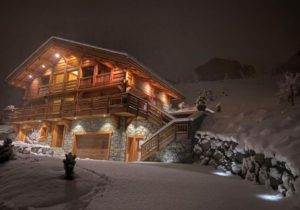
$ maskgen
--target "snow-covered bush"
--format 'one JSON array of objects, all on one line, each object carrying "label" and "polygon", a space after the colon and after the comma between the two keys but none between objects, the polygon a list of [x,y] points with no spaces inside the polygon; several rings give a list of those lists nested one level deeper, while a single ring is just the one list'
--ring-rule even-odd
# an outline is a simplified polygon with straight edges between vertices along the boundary
[{"label": "snow-covered bush", "polygon": [[12,157],[13,153],[13,149],[12,140],[7,138],[7,139],[1,142],[0,149],[0,163],[7,161]]},{"label": "snow-covered bush", "polygon": [[65,159],[63,161],[64,166],[65,174],[66,179],[71,179],[73,178],[74,168],[76,163],[75,158],[76,160],[76,155],[73,155],[70,151],[69,153],[65,155]]},{"label": "snow-covered bush", "polygon": [[16,152],[16,154],[30,154],[44,156],[53,156],[54,152],[52,148],[50,146],[46,145],[39,144],[25,143],[21,141],[13,141],[14,149]]},{"label": "snow-covered bush", "polygon": [[285,72],[284,75],[284,79],[283,81],[279,83],[279,92],[280,102],[284,102],[287,101],[290,105],[294,106],[295,104],[295,96],[299,95],[300,81],[299,82],[300,73],[292,74],[294,73],[289,72]]}]

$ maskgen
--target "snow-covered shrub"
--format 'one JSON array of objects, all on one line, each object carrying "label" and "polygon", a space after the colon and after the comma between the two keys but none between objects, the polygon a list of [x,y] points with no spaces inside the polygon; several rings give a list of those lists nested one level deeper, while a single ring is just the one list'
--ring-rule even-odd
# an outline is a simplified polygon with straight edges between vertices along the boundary
[{"label": "snow-covered shrub", "polygon": [[7,139],[2,142],[0,148],[0,163],[7,161],[12,157],[13,153],[13,149],[12,140],[7,138]]},{"label": "snow-covered shrub", "polygon": [[69,153],[65,155],[65,159],[63,161],[64,166],[65,174],[66,179],[71,179],[73,178],[74,168],[76,163],[75,158],[76,160],[76,155],[73,155],[70,151]]},{"label": "snow-covered shrub", "polygon": [[54,152],[52,148],[51,147],[47,145],[37,144],[27,143],[20,141],[13,141],[14,149],[16,152],[16,154],[30,154],[44,156],[53,156]]},{"label": "snow-covered shrub", "polygon": [[283,81],[279,83],[279,92],[280,102],[284,102],[287,101],[291,106],[295,105],[294,99],[295,97],[296,96],[300,94],[299,90],[300,86],[300,80],[299,82],[300,73],[292,74],[294,73],[289,72],[285,72],[284,75],[284,79]]}]

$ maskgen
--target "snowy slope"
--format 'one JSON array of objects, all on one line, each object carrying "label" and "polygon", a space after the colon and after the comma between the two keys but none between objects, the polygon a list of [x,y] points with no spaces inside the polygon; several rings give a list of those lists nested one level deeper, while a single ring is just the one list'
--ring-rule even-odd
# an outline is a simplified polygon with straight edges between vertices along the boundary
[{"label": "snowy slope", "polygon": [[33,157],[11,161],[0,166],[0,209],[11,208],[20,208],[56,210],[65,209],[89,209],[93,210],[104,209],[112,210],[117,209],[127,210],[137,209],[180,210],[186,209],[191,210],[248,210],[252,209],[261,210],[292,209],[293,198],[284,199],[276,202],[261,200],[256,196],[268,193],[263,187],[246,182],[235,176],[224,177],[215,175],[213,170],[208,167],[201,167],[194,165],[162,164],[158,163],[152,164],[130,164],[118,162],[83,160],[79,160],[76,167],[76,178],[72,181],[67,181],[61,178],[63,173],[61,160],[52,158]]},{"label": "snowy slope", "polygon": [[[213,108],[216,104],[221,103],[222,108],[222,112],[214,114],[209,114],[201,126],[200,130],[207,131],[234,137],[239,143],[247,149],[254,149],[258,152],[264,152],[267,156],[276,154],[280,160],[290,162],[294,167],[296,174],[299,174],[300,164],[300,155],[299,151],[300,145],[300,127],[298,123],[300,119],[300,102],[297,98],[296,106],[292,107],[285,105],[279,105],[277,94],[276,78],[261,78],[259,79],[235,80],[208,82],[203,82],[187,84],[182,84],[178,86],[187,96],[187,100],[191,103],[197,96],[200,91],[204,89],[213,91],[214,95],[214,101],[208,103],[208,108]],[[224,90],[226,95],[222,94]]]},{"label": "snowy slope", "polygon": [[[226,138],[232,137],[238,142],[241,149],[252,149],[259,153],[263,153],[268,157],[274,157],[278,160],[286,162],[289,166],[295,175],[299,175],[300,163],[300,102],[298,98],[296,101],[296,106],[292,107],[285,104],[279,104],[277,93],[278,91],[277,85],[278,77],[264,77],[266,78],[245,79],[221,81],[192,83],[188,84],[181,84],[176,86],[185,93],[189,102],[192,103],[198,95],[200,91],[204,89],[213,91],[214,100],[208,103],[209,108],[214,108],[217,103],[221,103],[222,108],[222,112],[214,114],[208,114],[199,130],[205,131],[209,131],[216,134],[222,135]],[[298,195],[300,191],[300,181],[298,179],[296,184]]]}]

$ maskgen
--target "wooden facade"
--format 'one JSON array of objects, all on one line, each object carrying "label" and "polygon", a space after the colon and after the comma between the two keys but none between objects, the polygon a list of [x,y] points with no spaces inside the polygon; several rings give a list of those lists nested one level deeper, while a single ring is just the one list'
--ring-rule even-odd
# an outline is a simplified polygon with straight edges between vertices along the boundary
[{"label": "wooden facade", "polygon": [[[43,126],[39,128],[41,142],[48,140],[48,134],[51,133],[51,147],[64,147],[64,136],[68,129],[68,122],[79,119],[113,116],[132,118],[140,117],[151,120],[160,125],[171,124],[168,128],[158,135],[155,135],[140,148],[142,160],[149,156],[152,151],[165,144],[179,132],[187,130],[187,123],[171,122],[174,118],[165,111],[166,107],[170,107],[172,100],[182,100],[183,96],[174,88],[127,54],[96,47],[56,37],[52,37],[36,51],[12,73],[6,79],[12,85],[25,89],[25,95],[23,99],[23,106],[15,109],[9,113],[10,122],[16,125],[21,125],[25,123],[33,124],[43,122]],[[72,147],[74,152],[86,157],[90,149],[91,158],[108,159],[109,151],[102,151],[97,155],[101,149],[91,150],[100,145],[109,147],[111,140],[94,140],[97,138],[91,133],[85,133],[83,138],[80,134],[75,134]],[[24,140],[27,129],[19,128],[19,139]],[[137,160],[136,151],[132,151],[127,160]],[[134,139],[138,137],[128,137],[126,141],[128,146],[128,138]],[[89,135],[92,140],[87,140]],[[99,134],[99,138],[104,136]],[[84,141],[87,144],[85,148]]]}]

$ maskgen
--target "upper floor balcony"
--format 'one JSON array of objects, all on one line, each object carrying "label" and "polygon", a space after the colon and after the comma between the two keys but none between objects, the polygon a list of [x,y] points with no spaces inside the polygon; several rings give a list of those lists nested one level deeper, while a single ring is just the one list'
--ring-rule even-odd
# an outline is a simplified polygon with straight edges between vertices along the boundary
[{"label": "upper floor balcony", "polygon": [[96,75],[88,76],[80,78],[77,78],[73,80],[69,80],[61,82],[55,82],[51,84],[41,85],[38,84],[37,87],[29,89],[25,97],[25,99],[31,99],[59,93],[84,90],[86,89],[97,88],[113,86],[124,83],[125,78],[125,74],[124,72],[119,70],[120,71],[113,71],[108,73],[104,73]]},{"label": "upper floor balcony", "polygon": [[170,121],[170,115],[158,108],[150,102],[135,95],[130,93],[122,93],[113,95],[84,98],[77,98],[71,102],[64,102],[62,101],[38,105],[26,106],[19,108],[15,108],[6,113],[8,122],[17,123],[31,122],[43,120],[50,120],[67,119],[72,120],[83,117],[89,117],[104,116],[108,114],[112,114],[131,117],[137,116],[151,119],[159,123],[165,123]]}]

